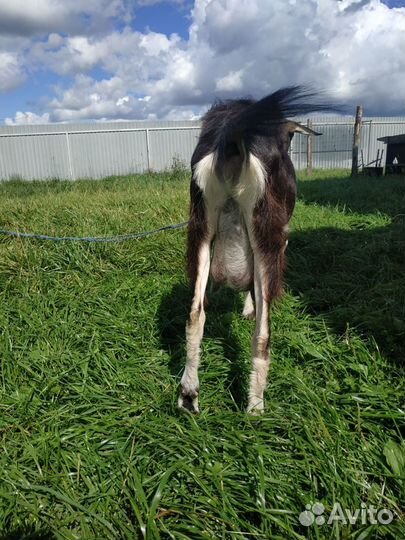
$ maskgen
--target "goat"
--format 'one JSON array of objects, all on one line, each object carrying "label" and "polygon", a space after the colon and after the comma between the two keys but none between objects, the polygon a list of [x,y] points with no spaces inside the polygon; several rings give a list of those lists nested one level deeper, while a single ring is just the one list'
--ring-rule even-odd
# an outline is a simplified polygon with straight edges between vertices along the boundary
[{"label": "goat", "polygon": [[256,414],[264,409],[263,396],[270,362],[269,345],[269,304],[281,295],[286,248],[288,241],[288,224],[294,208],[296,196],[296,180],[294,168],[288,153],[291,140],[295,132],[318,135],[313,131],[286,118],[310,112],[331,109],[324,103],[309,104],[303,101],[316,95],[310,91],[297,86],[281,89],[257,101],[245,99],[216,102],[203,118],[200,136],[191,160],[192,177],[190,188],[190,219],[188,227],[187,256],[188,273],[194,292],[189,318],[186,327],[186,343],[187,357],[178,404],[180,408],[194,413],[198,413],[200,347],[205,321],[205,294],[209,273],[214,281],[247,292],[243,313],[248,318],[256,318],[256,326],[252,341],[252,366],[247,411]]}]

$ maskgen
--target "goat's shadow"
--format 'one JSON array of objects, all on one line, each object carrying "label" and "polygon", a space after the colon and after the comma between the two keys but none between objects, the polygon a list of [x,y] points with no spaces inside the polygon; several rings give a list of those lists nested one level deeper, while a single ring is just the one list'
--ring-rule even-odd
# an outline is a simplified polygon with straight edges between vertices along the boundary
[{"label": "goat's shadow", "polygon": [[[286,283],[294,295],[300,296],[311,313],[324,316],[331,327],[337,334],[342,334],[348,325],[356,328],[360,334],[372,338],[387,357],[398,365],[404,365],[405,345],[405,282],[404,278],[405,258],[405,224],[403,218],[404,186],[403,179],[394,177],[374,178],[363,177],[355,179],[329,178],[299,182],[299,198],[303,203],[345,208],[350,214],[350,229],[344,229],[331,226],[292,232],[288,252],[289,262]],[[392,219],[388,225],[375,227],[367,221],[380,212]],[[384,182],[390,196],[385,197],[381,192],[381,182]]]},{"label": "goat's shadow", "polygon": [[[232,329],[230,322],[229,313],[242,312],[242,303],[240,294],[230,289],[222,287],[218,288],[214,287],[209,283],[207,289],[208,304],[206,308],[206,321],[204,329],[204,338],[202,346],[207,338],[214,338],[221,341],[224,357],[230,361],[227,385],[236,406],[241,408],[245,406],[247,392],[246,373],[246,364],[238,337]],[[158,313],[158,323],[161,345],[170,354],[169,368],[172,375],[178,379],[184,368],[186,356],[185,349],[185,328],[188,317],[192,299],[192,292],[190,286],[184,282],[180,282],[173,287],[171,291],[162,297]],[[204,354],[202,354],[201,370],[204,370]]]},{"label": "goat's shadow", "polygon": [[[320,205],[344,208],[362,214],[370,214],[381,213],[393,217],[403,212],[404,194],[404,177],[399,175],[382,177],[370,177],[361,175],[354,178],[329,176],[319,179],[310,179],[303,181],[298,180],[298,199],[307,204],[313,203]],[[392,197],[385,197],[380,188],[388,189]]]},{"label": "goat's shadow", "polygon": [[403,253],[391,249],[384,252],[384,243],[402,243],[404,249],[404,242],[400,237],[399,227],[393,225],[370,230],[356,231],[348,231],[331,227],[292,233],[289,245],[289,267],[287,275],[287,284],[292,293],[303,300],[309,312],[315,315],[322,315],[335,333],[340,335],[344,333],[348,325],[355,328],[362,335],[374,339],[382,352],[393,361],[403,364],[405,352],[405,301],[404,297],[405,285],[402,275],[405,264]]}]

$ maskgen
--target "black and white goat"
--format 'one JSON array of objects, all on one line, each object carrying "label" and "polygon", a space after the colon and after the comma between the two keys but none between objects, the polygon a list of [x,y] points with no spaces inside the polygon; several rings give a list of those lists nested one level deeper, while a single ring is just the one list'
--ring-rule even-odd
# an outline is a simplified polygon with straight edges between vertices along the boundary
[{"label": "black and white goat", "polygon": [[188,272],[194,291],[190,315],[186,326],[187,362],[181,381],[179,408],[198,413],[200,346],[205,322],[205,292],[210,272],[214,281],[247,292],[243,315],[257,320],[252,342],[252,368],[248,401],[248,412],[260,412],[264,407],[263,397],[269,366],[269,304],[281,294],[289,222],[295,205],[296,193],[295,171],[287,151],[294,133],[317,134],[307,128],[287,119],[288,117],[329,108],[322,104],[310,104],[305,101],[314,95],[300,87],[288,87],[280,90],[258,101],[246,99],[218,102],[204,115],[200,138],[191,160],[192,176],[190,191],[191,198],[187,256]]}]

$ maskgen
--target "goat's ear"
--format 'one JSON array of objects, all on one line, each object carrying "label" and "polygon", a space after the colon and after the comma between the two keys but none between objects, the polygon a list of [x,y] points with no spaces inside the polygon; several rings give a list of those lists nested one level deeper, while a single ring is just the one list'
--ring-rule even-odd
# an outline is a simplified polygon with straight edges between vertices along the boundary
[{"label": "goat's ear", "polygon": [[290,121],[289,123],[288,121],[288,130],[291,135],[295,133],[300,133],[308,135],[312,135],[319,136],[323,134],[319,132],[317,132],[307,127],[295,122]]}]

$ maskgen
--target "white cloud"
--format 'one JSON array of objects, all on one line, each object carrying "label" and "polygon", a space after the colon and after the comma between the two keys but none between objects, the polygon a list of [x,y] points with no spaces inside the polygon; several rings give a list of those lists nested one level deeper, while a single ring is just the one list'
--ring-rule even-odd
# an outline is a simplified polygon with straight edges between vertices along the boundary
[{"label": "white cloud", "polygon": [[405,9],[393,11],[378,1],[374,0],[361,10],[347,15],[346,20],[340,32],[331,37],[325,45],[325,49],[329,60],[329,84],[339,99],[352,101],[356,99],[363,102],[367,112],[367,106],[376,112],[379,108],[387,114],[391,114],[401,110],[403,115],[405,111],[405,92],[403,82],[403,74],[405,70],[404,40],[405,32]]},{"label": "white cloud", "polygon": [[75,84],[67,90],[56,88],[57,96],[49,104],[51,110],[50,121],[71,121],[89,119],[98,119],[107,117],[116,118],[131,114],[135,101],[133,98],[125,94],[125,86],[123,82],[118,76],[100,81],[95,81],[90,77],[83,75],[78,75],[75,79]]},{"label": "white cloud", "polygon": [[[236,0],[200,0],[195,4],[189,49],[197,70],[196,79],[205,99],[212,100],[219,91],[230,92],[233,96],[248,95],[259,97],[284,85],[299,84],[308,84],[325,89],[327,93],[345,102],[352,108],[356,102],[363,102],[366,112],[379,114],[404,111],[405,98],[404,86],[400,79],[405,70],[405,56],[403,52],[405,29],[405,8],[392,10],[378,0],[366,0],[338,2],[334,0],[314,0],[303,2],[276,0],[270,4],[267,0],[254,0],[247,2]],[[235,75],[242,70],[241,85]]]},{"label": "white cloud", "polygon": [[130,0],[126,6],[124,0],[11,0],[0,0],[0,32],[4,34],[19,35],[37,35],[46,32],[79,32],[88,33],[104,27],[106,21],[117,18],[121,18],[128,22],[131,17]]},{"label": "white cloud", "polygon": [[128,83],[142,80],[151,82],[161,77],[168,66],[171,54],[177,51],[181,41],[177,34],[173,34],[169,37],[163,34],[151,32],[144,34],[126,27],[121,31],[114,31],[101,36],[69,36],[63,37],[57,34],[52,34],[52,39],[36,42],[27,54],[28,62],[37,69],[48,68],[61,75],[85,73],[97,66],[101,67],[108,73],[125,79]]},{"label": "white cloud", "polygon": [[178,108],[174,108],[165,113],[165,120],[176,120],[174,121],[183,120],[198,120],[201,116],[201,111],[197,112],[195,110],[189,109]]},{"label": "white cloud", "polygon": [[129,104],[130,103],[130,99],[129,96],[125,96],[121,98],[119,98],[116,102],[116,106],[118,107],[122,107]]},{"label": "white cloud", "polygon": [[225,91],[223,92],[229,91],[242,90],[242,79],[243,69],[236,71],[232,71],[225,76],[220,78],[216,82],[216,90],[221,91]]},{"label": "white cloud", "polygon": [[167,3],[176,5],[180,5],[184,4],[186,0],[138,0],[138,5],[142,7],[155,5],[161,3]]},{"label": "white cloud", "polygon": [[[154,32],[150,32],[141,36],[139,44],[145,51],[146,55],[151,56],[159,56],[159,54],[166,52],[169,50],[172,44],[166,35]],[[175,42],[179,41],[175,34],[174,37]]]},{"label": "white cloud", "polygon": [[8,52],[0,52],[0,91],[4,91],[12,89],[20,85],[24,80],[25,76],[21,67],[19,58],[17,54]]},{"label": "white cloud", "polygon": [[6,125],[16,125],[39,124],[45,124],[49,123],[49,113],[45,113],[42,115],[38,115],[32,112],[25,112],[17,111],[14,119],[8,117],[4,120]]},{"label": "white cloud", "polygon": [[[41,102],[41,112],[49,113],[49,121],[127,118],[184,118],[199,115],[215,97],[262,96],[284,85],[311,83],[348,104],[352,111],[356,103],[363,103],[367,114],[404,114],[405,105],[403,37],[405,33],[405,9],[390,9],[379,0],[308,0],[304,2],[293,0],[196,0],[191,16],[189,40],[182,39],[175,33],[169,36],[154,32],[139,32],[124,24],[134,14],[128,7],[141,4],[122,0],[24,0],[0,1],[0,29],[5,20],[16,21],[15,33],[41,33],[42,38],[0,37],[0,84],[0,90],[7,90],[21,83],[27,74],[45,70],[70,78],[71,83],[54,86],[51,98]],[[99,67],[105,77],[96,81],[90,73]],[[113,28],[107,24],[118,18],[124,25],[122,29]],[[81,24],[89,18],[90,31],[82,29]],[[76,24],[74,33],[69,29],[71,22]],[[145,4],[157,3],[152,0],[141,0]]]}]

